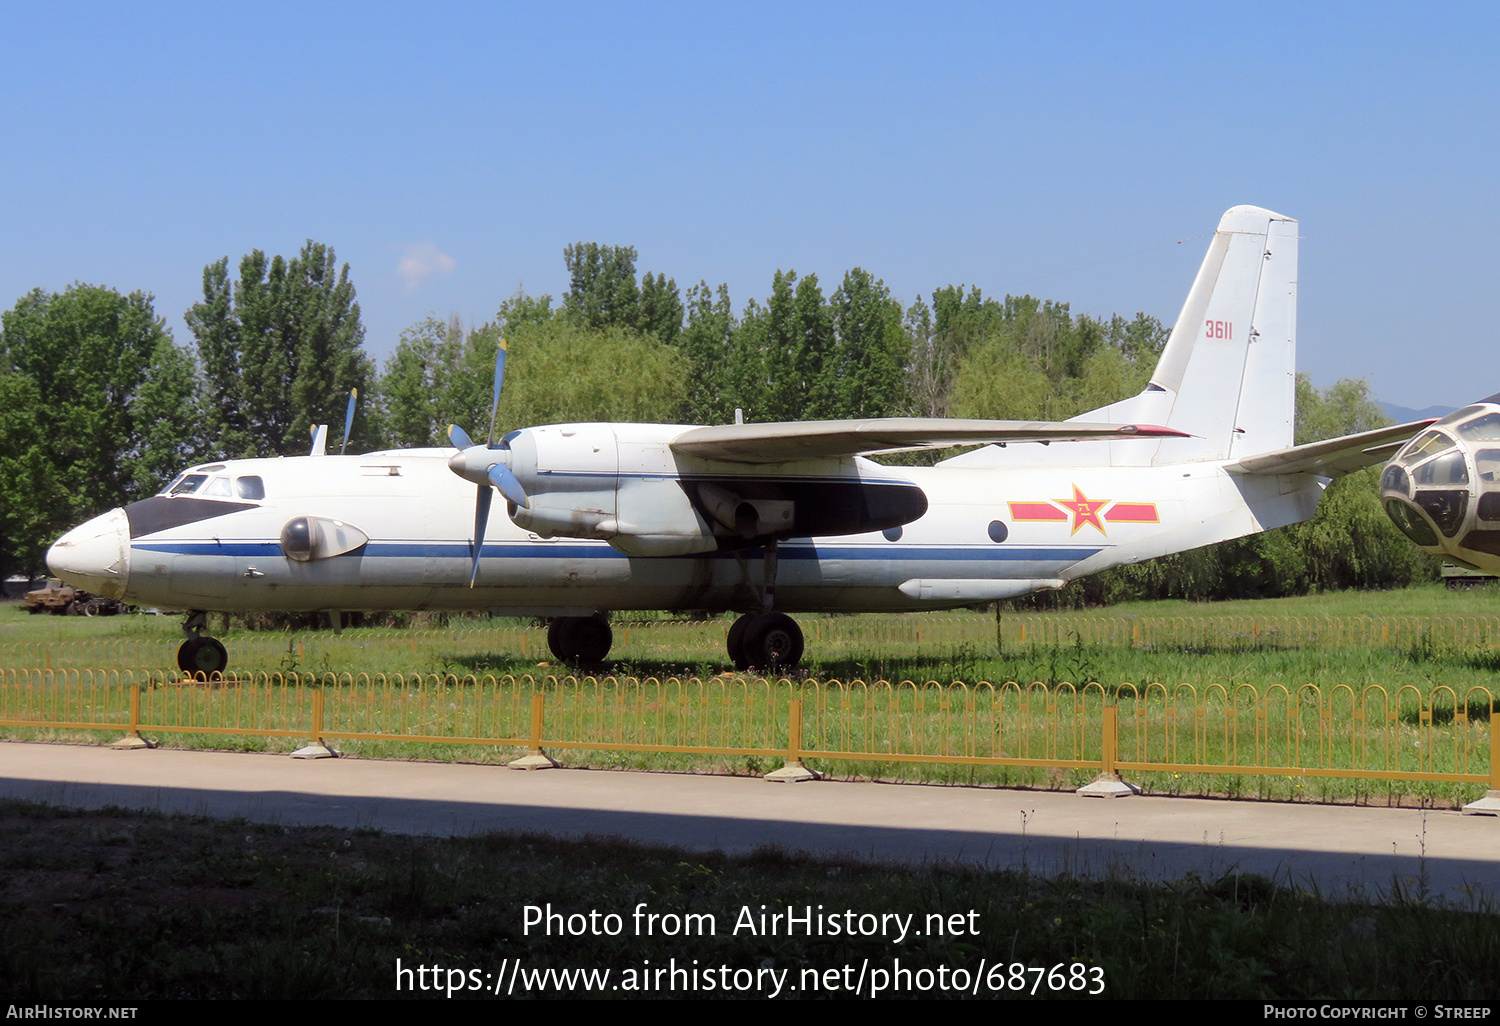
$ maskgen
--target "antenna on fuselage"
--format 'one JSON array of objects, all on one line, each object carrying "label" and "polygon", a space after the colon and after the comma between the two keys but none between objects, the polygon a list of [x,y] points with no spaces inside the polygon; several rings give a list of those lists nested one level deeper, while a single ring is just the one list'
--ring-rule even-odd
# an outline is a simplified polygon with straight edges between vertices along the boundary
[{"label": "antenna on fuselage", "polygon": [[311,447],[309,455],[314,456],[321,456],[326,455],[327,424],[315,425],[311,428]]},{"label": "antenna on fuselage", "polygon": [[351,432],[357,398],[357,388],[353,388],[350,393],[346,413],[346,420],[340,454],[344,456]]}]

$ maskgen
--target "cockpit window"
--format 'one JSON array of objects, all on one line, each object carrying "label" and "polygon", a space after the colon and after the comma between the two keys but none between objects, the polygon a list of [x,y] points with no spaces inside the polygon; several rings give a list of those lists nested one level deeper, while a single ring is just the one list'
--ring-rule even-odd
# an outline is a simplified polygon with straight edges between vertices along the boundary
[{"label": "cockpit window", "polygon": [[207,474],[184,474],[169,488],[166,494],[171,495],[180,495],[191,494],[197,491],[207,478]]},{"label": "cockpit window", "polygon": [[1466,439],[1476,441],[1491,441],[1500,440],[1500,413],[1489,412],[1465,422],[1457,427],[1457,434]]},{"label": "cockpit window", "polygon": [[1448,436],[1436,431],[1430,430],[1424,432],[1411,442],[1399,457],[1404,462],[1412,462],[1437,453],[1456,444]]},{"label": "cockpit window", "polygon": [[200,490],[199,494],[206,496],[215,496],[230,497],[232,493],[229,479],[225,477],[215,477]]},{"label": "cockpit window", "polygon": [[1412,474],[1413,481],[1418,487],[1464,485],[1468,484],[1468,474],[1463,452],[1455,451],[1433,459],[1415,468]]},{"label": "cockpit window", "polygon": [[238,494],[242,499],[260,500],[264,499],[265,495],[263,480],[260,476],[246,476],[237,478],[235,483]]}]

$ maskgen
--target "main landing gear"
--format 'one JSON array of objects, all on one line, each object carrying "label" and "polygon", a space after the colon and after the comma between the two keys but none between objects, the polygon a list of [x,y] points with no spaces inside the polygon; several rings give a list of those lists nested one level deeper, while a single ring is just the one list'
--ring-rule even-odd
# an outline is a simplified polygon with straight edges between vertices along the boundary
[{"label": "main landing gear", "polygon": [[763,563],[762,611],[743,614],[731,626],[726,639],[728,654],[736,669],[742,671],[753,669],[774,672],[785,672],[795,668],[804,651],[804,639],[801,629],[791,617],[773,610],[777,569],[777,542],[774,538],[766,545]]},{"label": "main landing gear", "polygon": [[804,649],[803,634],[795,621],[785,614],[776,612],[759,612],[741,615],[730,627],[727,638],[727,650],[735,668],[744,671],[752,668],[776,671],[792,670],[800,660]]},{"label": "main landing gear", "polygon": [[207,628],[206,612],[201,611],[190,611],[183,625],[183,631],[188,639],[178,649],[178,667],[188,674],[211,676],[224,670],[228,662],[227,650],[221,642],[203,633]]},{"label": "main landing gear", "polygon": [[555,658],[562,662],[576,666],[594,666],[603,662],[612,646],[612,631],[607,620],[603,615],[597,613],[587,617],[558,617],[550,622],[548,630],[548,645]]}]

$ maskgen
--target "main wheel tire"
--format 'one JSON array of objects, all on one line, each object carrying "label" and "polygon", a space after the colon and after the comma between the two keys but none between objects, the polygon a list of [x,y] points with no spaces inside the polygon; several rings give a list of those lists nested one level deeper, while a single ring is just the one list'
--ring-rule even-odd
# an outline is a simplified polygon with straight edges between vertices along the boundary
[{"label": "main wheel tire", "polygon": [[794,669],[802,656],[804,647],[803,634],[794,620],[785,614],[771,612],[757,615],[746,625],[743,642],[744,655],[750,666],[768,672],[785,672]]},{"label": "main wheel tire", "polygon": [[593,666],[602,663],[607,656],[612,645],[612,631],[607,620],[600,614],[587,617],[563,617],[553,620],[548,629],[548,644],[555,658],[570,665]]},{"label": "main wheel tire", "polygon": [[227,651],[222,643],[213,638],[200,636],[186,641],[180,646],[178,654],[178,664],[180,669],[187,673],[195,675],[200,673],[209,676],[220,673],[227,667]]},{"label": "main wheel tire", "polygon": [[749,669],[750,664],[745,655],[744,643],[745,631],[750,621],[760,614],[743,614],[736,619],[729,629],[726,640],[726,649],[733,666],[737,670],[742,672]]}]

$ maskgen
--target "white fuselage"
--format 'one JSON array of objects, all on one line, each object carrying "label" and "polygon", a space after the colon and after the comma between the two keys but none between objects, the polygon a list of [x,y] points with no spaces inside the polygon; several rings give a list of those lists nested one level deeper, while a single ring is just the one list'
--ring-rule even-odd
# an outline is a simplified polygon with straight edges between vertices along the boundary
[{"label": "white fuselage", "polygon": [[[228,461],[210,472],[225,479],[260,478],[264,498],[234,498],[242,509],[153,531],[132,530],[123,511],[114,510],[68,533],[48,555],[54,571],[92,591],[141,605],[208,610],[485,610],[522,615],[563,616],[602,610],[747,610],[760,608],[764,573],[761,547],[683,555],[629,556],[602,539],[539,536],[516,526],[501,507],[491,513],[475,586],[470,588],[475,487],[450,472],[447,449],[372,454]],[[1290,523],[1311,515],[1326,480],[1308,475],[1245,477],[1229,473],[1219,461],[1155,467],[933,468],[888,467],[857,459],[860,476],[916,484],[928,498],[927,513],[898,529],[828,538],[790,538],[780,542],[774,607],[785,612],[931,609],[985,602],[1049,588],[1093,572]],[[282,544],[283,527],[301,516],[353,526],[369,540],[352,551],[304,562],[287,557]],[[180,496],[149,500],[158,506],[196,500]],[[631,487],[628,468],[621,468],[620,489]]]}]

